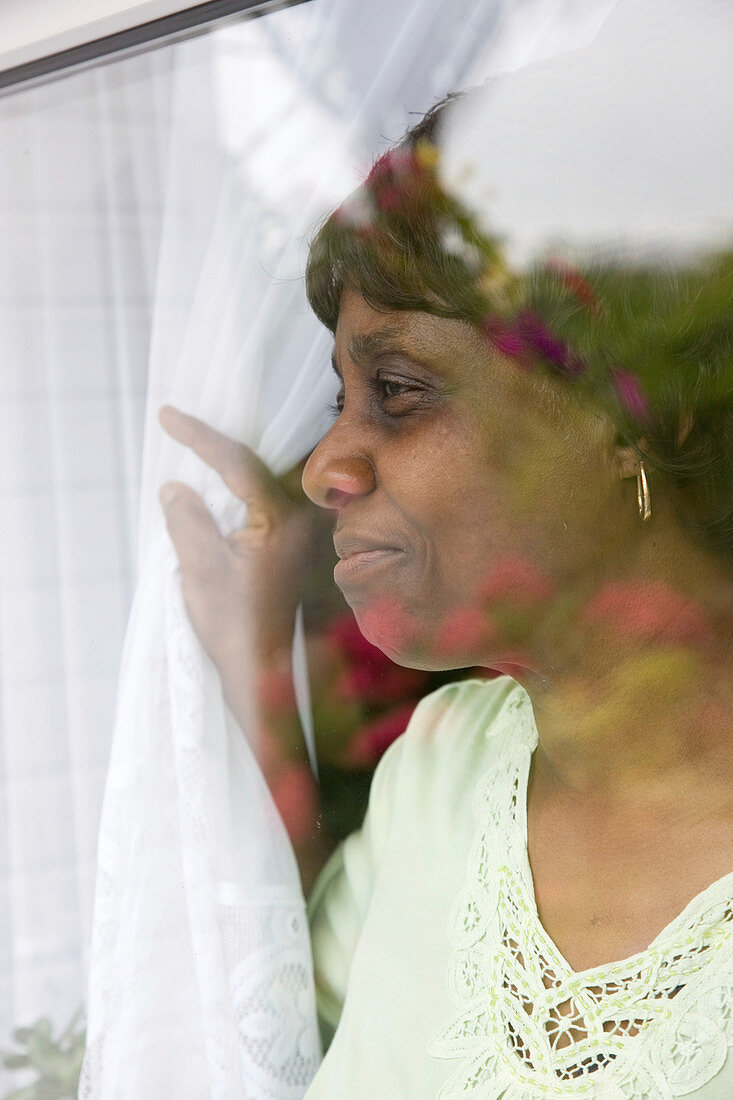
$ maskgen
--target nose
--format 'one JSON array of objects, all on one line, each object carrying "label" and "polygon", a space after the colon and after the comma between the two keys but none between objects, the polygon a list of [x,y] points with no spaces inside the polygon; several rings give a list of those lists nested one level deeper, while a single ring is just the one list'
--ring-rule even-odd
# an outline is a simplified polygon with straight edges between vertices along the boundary
[{"label": "nose", "polygon": [[369,494],[375,488],[377,479],[375,467],[370,457],[358,448],[357,440],[347,432],[346,417],[342,414],[343,419],[337,420],[312,452],[304,468],[302,479],[304,492],[313,502],[321,507],[338,510],[350,501]]}]

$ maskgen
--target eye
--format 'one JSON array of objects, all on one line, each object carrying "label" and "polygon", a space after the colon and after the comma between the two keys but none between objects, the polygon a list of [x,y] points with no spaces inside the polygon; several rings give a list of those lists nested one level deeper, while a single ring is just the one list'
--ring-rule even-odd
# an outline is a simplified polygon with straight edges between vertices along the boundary
[{"label": "eye", "polygon": [[381,386],[383,395],[387,398],[391,398],[401,396],[409,388],[406,384],[387,379],[380,379]]},{"label": "eye", "polygon": [[390,377],[380,375],[375,380],[375,390],[386,412],[396,415],[412,410],[421,402],[425,395],[425,387],[412,380]]},{"label": "eye", "polygon": [[[410,379],[395,378],[378,375],[370,380],[370,388],[377,401],[388,415],[393,415],[397,416],[409,412],[417,406],[426,395],[426,390],[424,386]],[[332,418],[336,418],[343,412],[345,401],[344,391],[340,390],[335,401],[327,406],[328,411]]]}]

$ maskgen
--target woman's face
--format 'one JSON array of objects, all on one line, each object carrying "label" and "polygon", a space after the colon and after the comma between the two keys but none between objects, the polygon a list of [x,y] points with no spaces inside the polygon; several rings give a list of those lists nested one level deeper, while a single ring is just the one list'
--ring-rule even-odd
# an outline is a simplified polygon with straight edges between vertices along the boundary
[{"label": "woman's face", "polygon": [[400,663],[428,668],[533,666],[539,633],[559,626],[571,592],[588,586],[616,547],[620,551],[634,515],[634,501],[623,499],[619,476],[613,465],[613,432],[603,419],[580,409],[562,388],[566,383],[528,372],[497,356],[470,324],[418,312],[376,310],[356,293],[344,292],[335,339],[334,366],[341,380],[336,419],[309,459],[302,479],[311,500],[336,512],[334,543],[340,559],[333,575],[367,637]]}]

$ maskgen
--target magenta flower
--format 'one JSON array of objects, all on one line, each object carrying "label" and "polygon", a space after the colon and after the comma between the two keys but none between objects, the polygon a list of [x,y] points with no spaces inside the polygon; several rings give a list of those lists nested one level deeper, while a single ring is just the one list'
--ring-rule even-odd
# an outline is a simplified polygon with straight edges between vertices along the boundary
[{"label": "magenta flower", "polygon": [[648,419],[650,411],[649,401],[637,377],[630,372],[620,369],[613,369],[611,373],[611,382],[621,406],[636,420],[642,422]]},{"label": "magenta flower", "polygon": [[404,149],[395,149],[387,152],[375,162],[366,179],[366,185],[373,197],[377,210],[388,212],[398,209],[412,191],[417,181],[424,173],[423,168],[413,151]]},{"label": "magenta flower", "polygon": [[481,330],[499,353],[509,358],[521,360],[525,357],[527,350],[524,340],[508,323],[499,318],[490,315],[484,319],[481,325]]},{"label": "magenta flower", "polygon": [[570,351],[566,343],[553,334],[540,316],[532,311],[524,311],[518,318],[518,327],[527,344],[559,373],[567,377],[576,377],[584,372],[585,367],[581,359]]}]

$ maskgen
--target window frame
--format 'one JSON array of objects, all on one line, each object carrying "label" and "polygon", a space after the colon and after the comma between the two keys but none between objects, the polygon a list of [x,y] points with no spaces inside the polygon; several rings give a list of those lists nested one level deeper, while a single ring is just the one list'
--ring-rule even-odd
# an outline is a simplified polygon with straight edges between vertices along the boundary
[{"label": "window frame", "polygon": [[[128,55],[205,33],[214,27],[266,15],[311,0],[208,0],[193,5],[60,50],[53,50],[52,44],[58,40],[58,35],[45,40],[51,51],[30,60],[4,67],[0,54],[0,96],[5,94],[97,64],[118,60]],[[18,51],[10,51],[8,56],[11,61],[13,53]],[[38,45],[43,48],[43,39]]]}]

